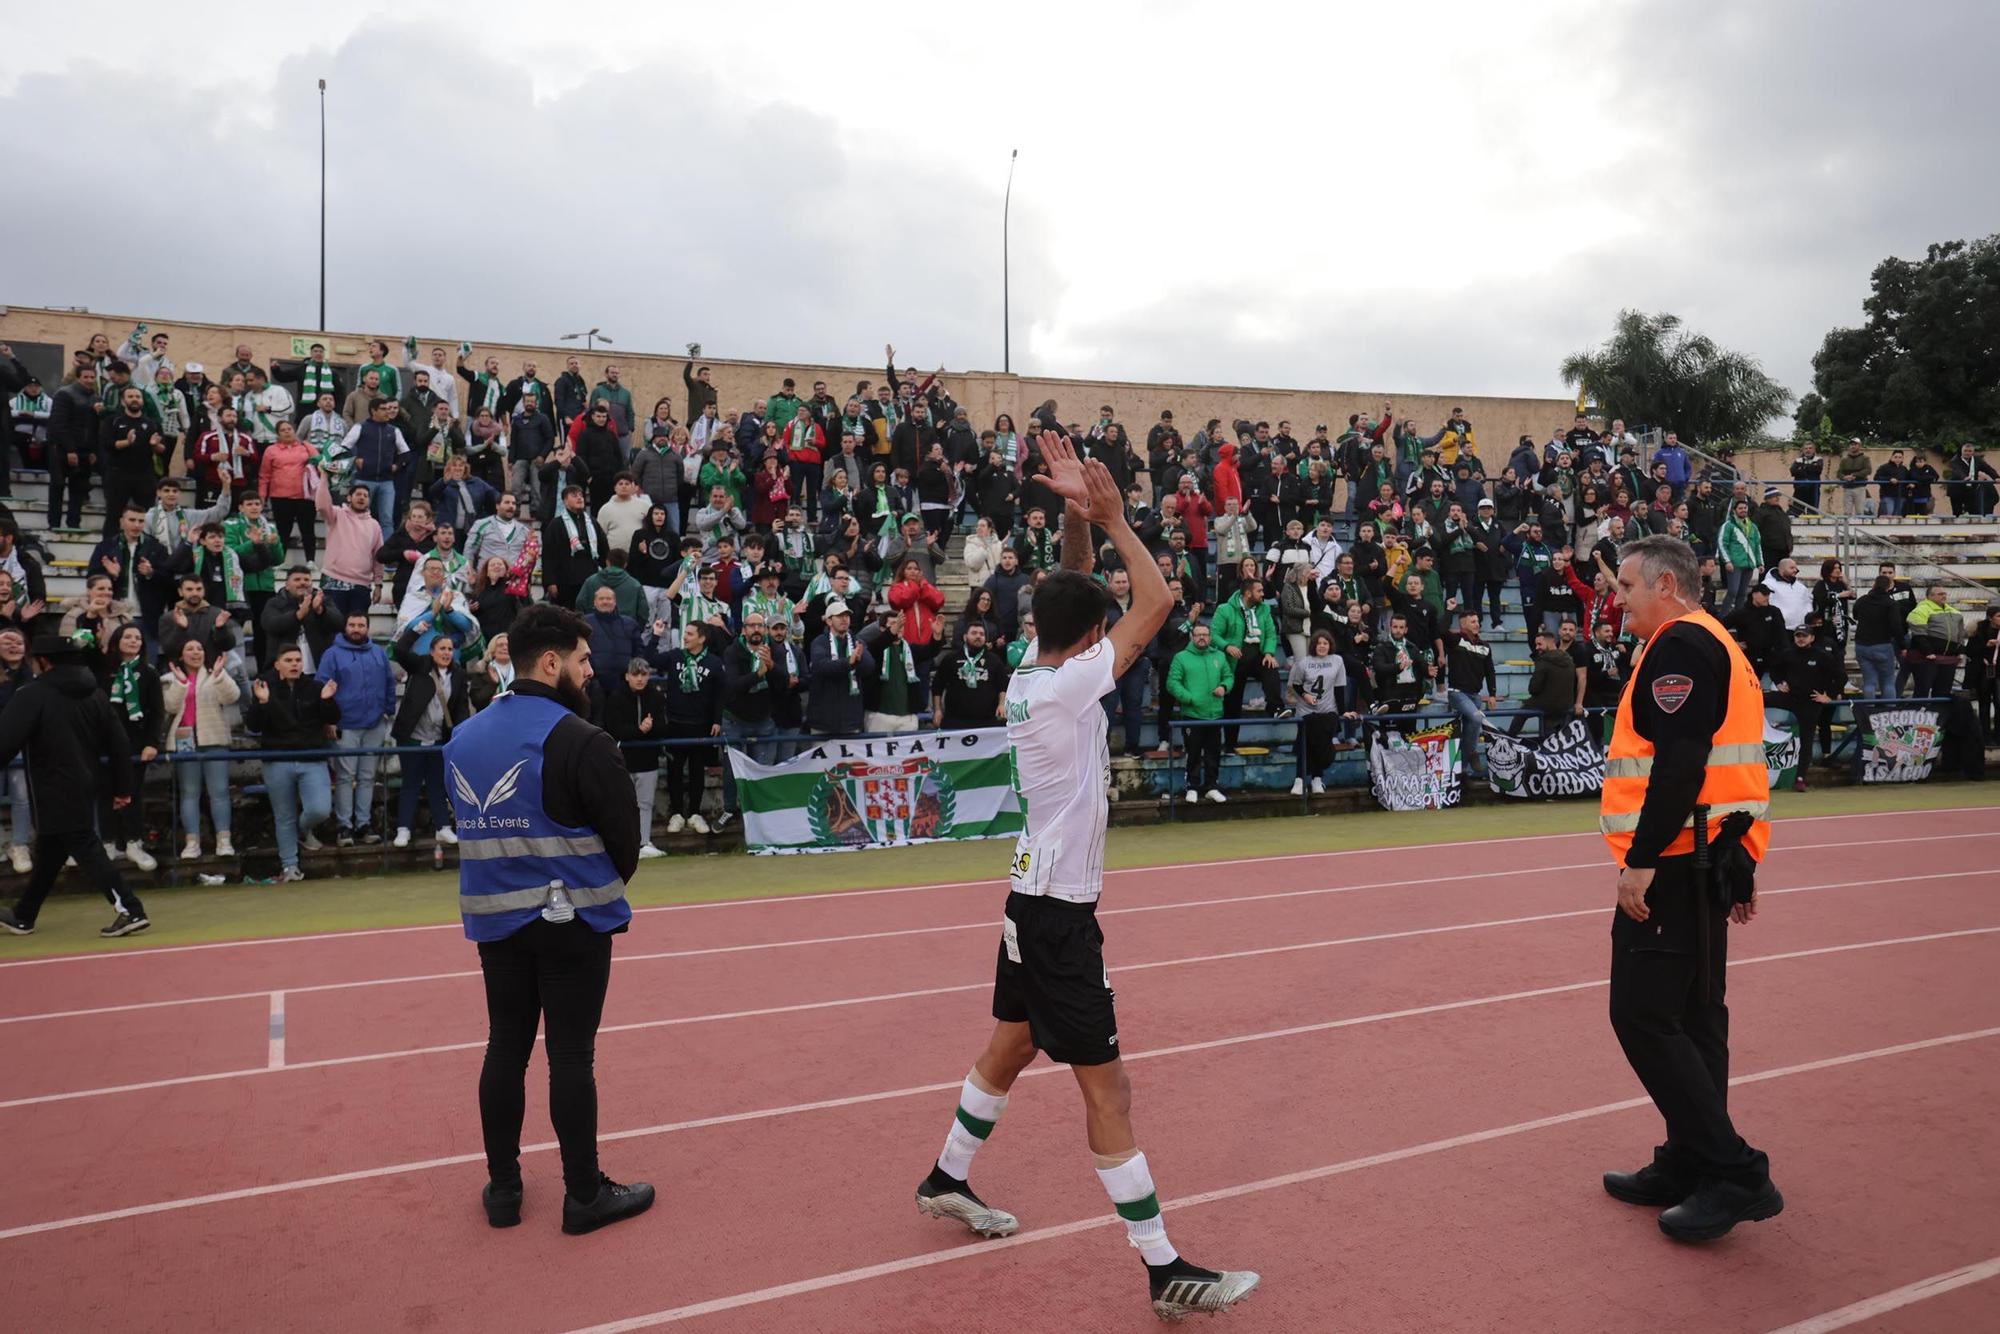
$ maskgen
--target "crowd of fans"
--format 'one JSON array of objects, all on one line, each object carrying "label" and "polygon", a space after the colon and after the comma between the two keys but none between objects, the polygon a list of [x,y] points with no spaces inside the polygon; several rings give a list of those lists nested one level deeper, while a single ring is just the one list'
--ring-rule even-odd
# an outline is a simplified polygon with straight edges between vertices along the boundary
[{"label": "crowd of fans", "polygon": [[[1393,409],[1296,436],[1290,422],[1209,420],[1186,436],[1168,412],[1135,440],[1105,404],[1089,420],[1066,420],[1053,401],[976,428],[938,374],[886,373],[844,395],[789,379],[746,409],[723,411],[708,367],[687,363],[684,395],[639,412],[614,363],[589,385],[575,356],[550,385],[537,365],[374,341],[367,365],[335,368],[317,343],[304,361],[263,367],[245,345],[218,375],[172,360],[169,335],[139,327],[119,347],[100,334],[51,394],[0,346],[13,464],[47,470],[49,527],[76,529],[94,485],[106,506],[82,598],[51,610],[34,537],[0,513],[0,701],[21,681],[36,621],[88,638],[141,764],[171,752],[184,859],[204,856],[204,810],[217,856],[232,856],[232,759],[256,749],[286,880],[329,821],[337,844],[454,840],[440,747],[458,723],[512,685],[506,627],[539,598],[576,608],[591,624],[596,719],[625,745],[648,838],[665,769],[667,832],[711,833],[735,812],[734,774],[722,763],[720,805],[706,808],[706,778],[724,740],[763,764],[795,754],[803,738],[994,725],[1033,628],[1032,592],[1060,559],[1062,505],[1046,485],[1038,432],[1062,431],[1113,472],[1177,602],[1143,672],[1128,673],[1104,705],[1124,752],[1185,755],[1184,799],[1221,801],[1220,760],[1246,715],[1297,720],[1295,792],[1314,791],[1370,721],[1436,710],[1466,719],[1471,769],[1479,771],[1478,723],[1508,707],[1514,735],[1614,706],[1631,661],[1613,578],[1621,542],[1646,532],[1681,536],[1701,556],[1704,600],[1737,634],[1779,704],[1825,744],[1852,641],[1865,700],[1946,694],[1961,667],[1991,726],[2000,606],[1969,627],[1939,588],[1919,592],[1887,565],[1863,588],[1832,560],[1808,583],[1792,558],[1792,513],[1836,489],[1853,512],[1926,513],[1939,483],[1959,515],[1991,515],[1993,469],[1968,445],[1941,476],[1925,462],[1857,469],[1858,441],[1833,468],[1809,445],[1792,467],[1793,491],[1756,494],[1727,458],[1698,459],[1669,433],[1642,465],[1638,438],[1579,416],[1489,467],[1461,409],[1426,433]],[[1530,636],[1525,695],[1503,698],[1495,636],[1514,616]],[[140,802],[102,815],[105,841],[148,870]],[[384,747],[397,747],[401,779],[394,818],[377,828],[374,796]],[[16,769],[9,802],[15,866],[25,862],[26,790]],[[1129,580],[1107,542],[1096,562],[1120,615]],[[954,614],[941,586],[962,572],[968,593]],[[375,610],[394,615],[387,644],[373,637]]]}]

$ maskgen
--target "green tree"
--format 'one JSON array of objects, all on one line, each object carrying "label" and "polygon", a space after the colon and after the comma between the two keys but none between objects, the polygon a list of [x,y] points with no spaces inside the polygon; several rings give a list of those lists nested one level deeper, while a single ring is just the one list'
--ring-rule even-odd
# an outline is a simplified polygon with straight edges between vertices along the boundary
[{"label": "green tree", "polygon": [[1887,258],[1874,268],[1862,327],[1830,330],[1813,360],[1815,388],[1842,429],[1879,438],[1954,445],[1965,439],[1991,439],[2000,432],[2000,235],[1931,245],[1922,261]]},{"label": "green tree", "polygon": [[1706,336],[1686,330],[1677,315],[1621,311],[1611,338],[1598,348],[1573,354],[1559,368],[1566,383],[1582,388],[1606,416],[1676,431],[1685,439],[1697,443],[1756,436],[1792,399],[1790,392],[1767,375],[1753,357],[1722,348]]},{"label": "green tree", "polygon": [[1830,418],[1825,401],[1819,393],[1810,391],[1801,397],[1793,415],[1796,439],[1803,439],[1819,430],[1822,421]]}]

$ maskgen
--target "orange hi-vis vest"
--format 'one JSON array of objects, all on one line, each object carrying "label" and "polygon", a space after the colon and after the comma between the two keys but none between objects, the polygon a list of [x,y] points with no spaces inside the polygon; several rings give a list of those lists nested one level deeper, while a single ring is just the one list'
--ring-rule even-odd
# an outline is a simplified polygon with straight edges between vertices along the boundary
[{"label": "orange hi-vis vest", "polygon": [[[1638,825],[1655,757],[1654,745],[1639,734],[1633,723],[1633,694],[1646,652],[1669,626],[1681,621],[1700,627],[1723,645],[1730,665],[1726,711],[1712,742],[1706,772],[1696,803],[1708,806],[1712,826],[1732,812],[1749,812],[1755,820],[1741,844],[1760,863],[1769,844],[1769,775],[1764,745],[1765,706],[1758,676],[1726,629],[1708,612],[1697,609],[1665,622],[1635,658],[1617,711],[1601,795],[1600,828],[1618,864],[1623,867]],[[1662,852],[1666,856],[1690,854],[1695,850],[1691,814],[1686,826]]]}]

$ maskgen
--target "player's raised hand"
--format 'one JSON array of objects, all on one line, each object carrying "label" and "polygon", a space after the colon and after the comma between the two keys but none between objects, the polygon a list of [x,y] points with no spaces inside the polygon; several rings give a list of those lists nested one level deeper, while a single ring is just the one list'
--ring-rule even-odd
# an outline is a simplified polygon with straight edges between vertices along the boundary
[{"label": "player's raised hand", "polygon": [[1123,500],[1116,480],[1102,460],[1092,459],[1082,465],[1087,492],[1087,500],[1084,507],[1091,522],[1100,525],[1109,525],[1123,516]]},{"label": "player's raised hand", "polygon": [[1089,504],[1088,488],[1084,468],[1069,440],[1057,432],[1044,430],[1039,437],[1041,453],[1049,469],[1046,480],[1051,490],[1068,502],[1087,508]]}]

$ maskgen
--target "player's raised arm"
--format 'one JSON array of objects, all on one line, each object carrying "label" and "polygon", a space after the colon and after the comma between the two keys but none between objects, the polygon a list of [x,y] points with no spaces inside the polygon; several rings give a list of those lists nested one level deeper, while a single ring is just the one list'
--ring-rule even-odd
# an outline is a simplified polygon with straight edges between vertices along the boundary
[{"label": "player's raised arm", "polygon": [[[1108,635],[1115,651],[1114,676],[1121,676],[1141,659],[1171,610],[1172,600],[1162,573],[1127,519],[1117,482],[1102,462],[1093,459],[1083,468],[1090,498],[1083,525],[1084,545],[1088,544],[1089,523],[1094,522],[1107,531],[1130,578],[1131,605]],[[1066,526],[1077,509],[1073,502],[1066,511]]]}]

